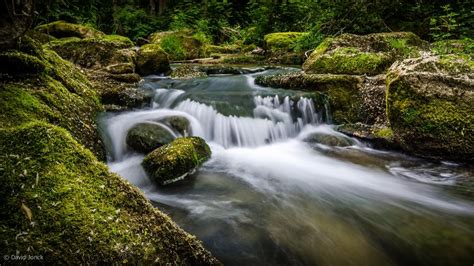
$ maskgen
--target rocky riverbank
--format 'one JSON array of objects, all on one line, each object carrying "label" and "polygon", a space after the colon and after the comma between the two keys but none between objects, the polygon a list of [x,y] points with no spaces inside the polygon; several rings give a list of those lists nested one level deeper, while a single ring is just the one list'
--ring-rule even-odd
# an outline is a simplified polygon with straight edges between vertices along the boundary
[{"label": "rocky riverbank", "polygon": [[[1,66],[0,103],[0,154],[1,212],[0,231],[3,237],[0,246],[3,254],[42,255],[43,263],[91,264],[116,262],[140,264],[144,263],[204,265],[220,264],[202,245],[195,237],[183,231],[167,216],[152,206],[140,191],[116,174],[112,174],[101,160],[105,158],[103,146],[98,134],[96,116],[106,106],[131,107],[142,103],[141,96],[131,91],[140,77],[134,73],[136,52],[131,42],[123,37],[111,36],[77,25],[57,24],[53,26],[42,27],[19,39],[13,47],[0,53]],[[58,54],[77,64],[78,66],[61,58]]]},{"label": "rocky riverbank", "polygon": [[412,33],[380,33],[362,36],[347,34],[324,40],[304,63],[302,72],[283,75],[260,77],[256,79],[257,85],[322,92],[327,96],[335,125],[340,123],[339,131],[373,142],[378,147],[399,148],[409,153],[428,158],[472,161],[474,157],[473,118],[474,102],[473,79],[474,67],[469,44],[454,41],[450,45],[457,47],[456,54],[448,54],[436,48],[439,44],[428,45]]}]

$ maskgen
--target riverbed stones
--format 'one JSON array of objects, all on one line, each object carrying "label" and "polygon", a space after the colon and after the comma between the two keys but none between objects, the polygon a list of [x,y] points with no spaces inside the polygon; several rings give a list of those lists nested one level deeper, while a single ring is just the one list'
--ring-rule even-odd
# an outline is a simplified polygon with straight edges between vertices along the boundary
[{"label": "riverbed stones", "polygon": [[162,125],[155,123],[150,122],[148,123],[140,123],[136,125],[129,130],[127,134],[126,141],[127,145],[136,151],[146,154],[165,144],[172,142],[174,138],[173,134],[166,128]]},{"label": "riverbed stones", "polygon": [[474,157],[474,65],[472,61],[462,56],[452,55],[443,55],[439,56],[430,56],[405,60],[392,66],[387,77],[387,114],[396,140],[402,145],[403,149],[419,155],[472,161]]},{"label": "riverbed stones", "polygon": [[143,161],[142,164],[152,181],[160,185],[166,185],[183,179],[196,171],[199,166],[200,166],[211,157],[211,151],[208,145],[202,138],[196,137],[185,137],[183,138],[178,138],[172,142],[158,148],[146,156]]}]

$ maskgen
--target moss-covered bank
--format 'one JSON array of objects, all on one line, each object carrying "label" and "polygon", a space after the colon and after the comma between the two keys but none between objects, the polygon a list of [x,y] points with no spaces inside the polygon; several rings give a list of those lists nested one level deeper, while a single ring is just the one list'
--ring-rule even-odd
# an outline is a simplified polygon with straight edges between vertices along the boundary
[{"label": "moss-covered bank", "polygon": [[101,163],[86,149],[74,140],[66,130],[41,122],[34,122],[17,127],[0,130],[0,203],[0,231],[2,238],[0,249],[3,254],[43,255],[42,263],[87,264],[108,263],[144,263],[201,265],[218,263],[193,236],[189,235],[179,228],[166,216],[153,207],[140,192],[118,176],[110,173],[105,165]]},{"label": "moss-covered bank", "polygon": [[2,237],[0,248],[1,254],[42,255],[44,264],[91,264],[108,263],[209,265],[219,263],[194,237],[184,232],[166,216],[153,207],[139,191],[120,177],[109,172],[107,167],[96,158],[103,158],[103,151],[95,120],[97,113],[103,110],[99,97],[93,86],[80,69],[60,57],[53,51],[41,46],[30,38],[24,37],[17,43],[16,49],[0,52],[0,58],[9,58],[12,67],[2,65],[0,73],[0,189],[0,233]]}]

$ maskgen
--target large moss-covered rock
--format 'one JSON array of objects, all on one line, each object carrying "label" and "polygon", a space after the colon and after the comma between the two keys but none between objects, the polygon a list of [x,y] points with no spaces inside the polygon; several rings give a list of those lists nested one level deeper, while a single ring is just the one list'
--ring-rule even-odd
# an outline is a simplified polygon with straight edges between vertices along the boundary
[{"label": "large moss-covered rock", "polygon": [[[98,97],[87,78],[71,63],[62,59],[53,51],[47,49],[43,50],[39,44],[29,38],[29,45],[20,45],[21,50],[13,50],[8,53],[13,62],[23,62],[24,58],[31,59],[31,62],[36,62],[42,68],[36,68],[27,75],[11,75],[11,69],[28,69],[23,64],[11,65],[9,69],[1,69],[1,75],[5,77],[0,81],[0,127],[12,127],[28,122],[38,120],[55,124],[67,129],[77,140],[95,153],[99,158],[103,158],[104,154],[102,143],[98,134],[95,119],[96,113],[102,110]],[[33,65],[26,63],[31,69]]]},{"label": "large moss-covered rock", "polygon": [[166,53],[168,53],[170,60],[176,61],[179,60],[186,60],[205,57],[206,55],[206,51],[204,43],[198,39],[194,37],[191,31],[185,30],[178,31],[157,32],[150,35],[149,39],[151,44],[157,44],[161,46]]},{"label": "large moss-covered rock", "polygon": [[366,75],[375,75],[383,73],[398,59],[418,56],[420,50],[424,49],[426,45],[422,40],[413,33],[405,32],[396,32],[394,33],[379,33],[364,35],[344,34],[334,38],[327,38],[317,47],[306,61],[303,66],[304,71],[308,73],[321,73]]},{"label": "large moss-covered rock", "polygon": [[309,34],[304,32],[277,32],[275,33],[271,33],[264,36],[265,48],[272,52],[276,52],[280,51],[287,52],[293,51],[298,41],[306,35]]},{"label": "large moss-covered rock", "polygon": [[174,138],[173,134],[167,129],[161,125],[157,123],[141,123],[136,125],[129,130],[127,134],[126,141],[127,145],[136,151],[146,154],[165,144],[172,142]]},{"label": "large moss-covered rock", "polygon": [[473,161],[474,154],[474,63],[462,57],[453,55],[445,55],[443,56],[434,56],[405,60],[392,66],[387,77],[387,109],[388,117],[396,139],[401,145],[403,149],[420,155]]},{"label": "large moss-covered rock", "polygon": [[142,164],[152,180],[158,184],[165,185],[182,179],[194,171],[207,160],[211,157],[211,150],[204,140],[198,137],[186,137],[184,138],[178,138],[172,142],[161,147],[146,156]]},{"label": "large moss-covered rock", "polygon": [[[59,39],[55,41],[51,41],[48,45],[62,57],[76,64],[86,68],[97,69],[105,68],[111,65],[121,64],[129,66],[125,69],[131,73],[133,72],[135,52],[132,48],[133,44],[128,38],[116,35],[108,35],[97,38],[86,38],[82,39],[74,37]],[[123,68],[119,73],[124,73]],[[115,71],[117,68],[113,68]]]},{"label": "large moss-covered rock", "polygon": [[169,63],[169,58],[167,53],[157,44],[147,44],[142,46],[138,52],[136,62],[137,72],[141,75],[146,75],[162,73],[168,73],[171,69]]},{"label": "large moss-covered rock", "polygon": [[167,216],[152,206],[140,192],[121,177],[108,171],[106,165],[100,162],[86,149],[72,138],[66,130],[44,123],[35,122],[8,129],[0,128],[0,218],[0,233],[2,237],[0,248],[4,254],[21,254],[21,256],[42,256],[41,262],[47,264],[106,264],[115,263],[148,264],[211,265],[218,263],[196,238],[183,231]]},{"label": "large moss-covered rock", "polygon": [[41,25],[36,27],[35,30],[42,33],[48,34],[57,38],[73,37],[84,38],[95,38],[102,37],[106,34],[93,28],[89,26],[70,23],[63,21],[56,21],[50,23]]}]

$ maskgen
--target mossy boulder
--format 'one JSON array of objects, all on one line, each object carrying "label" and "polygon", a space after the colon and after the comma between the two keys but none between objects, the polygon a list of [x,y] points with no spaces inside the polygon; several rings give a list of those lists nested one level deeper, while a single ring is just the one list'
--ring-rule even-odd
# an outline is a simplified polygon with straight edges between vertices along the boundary
[{"label": "mossy boulder", "polygon": [[275,33],[271,33],[264,36],[265,49],[275,53],[280,51],[285,52],[289,52],[293,51],[297,43],[301,38],[305,37],[309,33],[301,32],[277,32]]},{"label": "mossy boulder", "polygon": [[424,156],[472,161],[474,156],[474,65],[472,61],[456,55],[446,55],[444,56],[432,56],[405,60],[392,66],[387,77],[387,112],[391,127],[395,138],[405,150]]},{"label": "mossy boulder", "polygon": [[421,50],[427,48],[427,44],[422,41],[419,37],[412,33],[406,32],[396,32],[392,33],[377,33],[365,35],[344,34],[334,38],[327,38],[315,49],[303,65],[303,68],[306,73],[329,73],[334,74],[375,75],[383,73],[397,60],[400,59],[419,56]]},{"label": "mossy boulder", "polygon": [[169,63],[169,58],[167,53],[162,49],[160,45],[156,44],[149,44],[141,46],[138,52],[136,60],[136,68],[138,74],[142,75],[146,75],[162,73],[168,73],[171,69]]},{"label": "mossy boulder", "polygon": [[53,36],[57,38],[73,37],[84,38],[94,38],[103,37],[105,34],[102,32],[97,30],[90,26],[70,23],[63,21],[57,21],[46,24],[40,25],[35,28],[36,31]]},{"label": "mossy boulder", "polygon": [[[20,45],[22,51],[12,50],[7,53],[12,62],[25,62],[25,57],[29,60],[24,64],[11,65],[9,69],[2,69],[2,76],[6,76],[0,83],[0,127],[13,127],[24,123],[38,120],[58,125],[68,130],[77,140],[95,153],[99,158],[103,158],[104,154],[102,143],[98,134],[95,120],[96,114],[102,110],[98,96],[87,78],[71,63],[62,59],[53,51],[43,48],[38,44],[31,40],[30,45]],[[36,67],[27,75],[17,75],[11,78],[11,69],[20,68],[22,72],[36,65],[41,67]]]},{"label": "mossy boulder", "polygon": [[[75,37],[65,38],[49,42],[48,46],[59,54],[63,58],[85,68],[98,69],[106,68],[108,66],[118,64],[127,64],[131,66],[134,64],[135,52],[132,48],[133,44],[128,38],[120,36],[111,36],[107,35],[99,38],[86,38],[82,39]],[[133,67],[126,69],[132,71]]]},{"label": "mossy boulder", "polygon": [[179,116],[171,116],[173,117],[166,118],[164,121],[183,136],[185,136],[190,135],[191,131],[190,123],[189,120],[183,117]]},{"label": "mossy boulder", "polygon": [[200,40],[194,37],[192,31],[186,30],[181,30],[179,31],[175,31],[157,32],[150,35],[149,39],[151,44],[156,44],[160,45],[163,50],[169,55],[170,60],[174,61],[183,60],[187,60],[205,57],[207,55],[204,43]]},{"label": "mossy boulder", "polygon": [[163,126],[157,123],[140,123],[134,126],[129,130],[127,134],[126,141],[127,145],[136,151],[146,154],[165,144],[172,142],[175,138],[171,132]]},{"label": "mossy boulder", "polygon": [[111,110],[114,111],[124,110],[132,108],[140,108],[145,106],[150,103],[153,94],[144,90],[137,89],[138,83],[141,79],[140,75],[133,73],[115,74],[111,74],[110,71],[93,70],[85,71],[85,72],[93,87],[100,97],[100,100],[104,107],[107,111]]},{"label": "mossy boulder", "polygon": [[185,137],[183,138],[178,138],[172,142],[163,146],[162,146],[146,156],[142,164],[152,180],[159,185],[164,185],[172,183],[182,179],[192,173],[207,160],[211,157],[211,151],[209,147],[203,139],[198,137]]},{"label": "mossy boulder", "polygon": [[38,74],[44,72],[46,67],[43,61],[34,56],[27,54],[17,50],[8,50],[10,51],[0,52],[0,73],[12,75]]},{"label": "mossy boulder", "polygon": [[5,254],[20,254],[24,256],[42,256],[42,264],[106,264],[115,263],[150,264],[154,263],[192,265],[215,265],[219,263],[202,245],[195,237],[188,234],[181,229],[167,216],[152,206],[142,193],[119,176],[110,172],[105,164],[98,161],[93,154],[73,139],[67,131],[56,126],[40,122],[35,122],[8,129],[0,128],[0,203],[0,233],[2,237],[0,248]]}]

